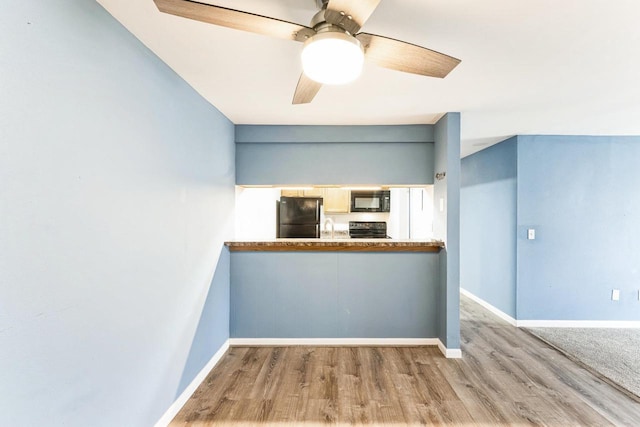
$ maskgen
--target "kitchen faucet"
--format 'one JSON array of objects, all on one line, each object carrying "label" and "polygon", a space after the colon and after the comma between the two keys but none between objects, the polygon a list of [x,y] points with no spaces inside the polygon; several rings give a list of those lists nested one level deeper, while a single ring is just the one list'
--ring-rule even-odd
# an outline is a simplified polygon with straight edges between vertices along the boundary
[{"label": "kitchen faucet", "polygon": [[331,233],[330,238],[333,239],[334,239],[334,221],[330,218],[326,218],[323,225],[324,230],[327,231],[327,221],[331,226]]}]

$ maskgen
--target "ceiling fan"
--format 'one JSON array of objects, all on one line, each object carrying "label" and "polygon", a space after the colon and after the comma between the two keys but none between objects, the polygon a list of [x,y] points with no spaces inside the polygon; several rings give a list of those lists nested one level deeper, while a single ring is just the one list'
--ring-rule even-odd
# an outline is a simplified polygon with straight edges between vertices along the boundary
[{"label": "ceiling fan", "polygon": [[413,44],[373,34],[358,32],[382,0],[316,0],[321,9],[312,19],[309,27],[273,18],[190,0],[153,0],[161,12],[226,27],[304,43],[302,54],[303,72],[300,77],[293,98],[293,104],[302,104],[311,102],[323,84],[342,84],[355,80],[360,73],[364,59],[386,68],[426,76],[443,78],[460,63],[459,59]]}]

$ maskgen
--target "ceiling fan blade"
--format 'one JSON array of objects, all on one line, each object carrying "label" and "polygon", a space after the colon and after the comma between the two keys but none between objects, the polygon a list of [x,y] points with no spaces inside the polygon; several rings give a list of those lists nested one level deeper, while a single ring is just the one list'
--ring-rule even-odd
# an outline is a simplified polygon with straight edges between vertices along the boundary
[{"label": "ceiling fan blade", "polygon": [[329,0],[327,6],[325,13],[325,20],[330,23],[340,26],[353,35],[361,28],[379,4],[381,0]]},{"label": "ceiling fan blade", "polygon": [[303,104],[310,103],[323,85],[309,78],[303,73],[302,73],[299,79],[293,99],[292,104]]},{"label": "ceiling fan blade", "polygon": [[222,7],[188,0],[154,0],[157,7],[161,12],[225,27],[291,40],[303,41],[316,33],[313,29],[297,24],[277,19]]},{"label": "ceiling fan blade", "polygon": [[365,58],[382,67],[405,72],[410,73],[433,77],[443,78],[461,62],[459,59],[416,45],[401,41],[377,35],[365,33],[360,33],[355,36],[362,44],[365,50]]}]

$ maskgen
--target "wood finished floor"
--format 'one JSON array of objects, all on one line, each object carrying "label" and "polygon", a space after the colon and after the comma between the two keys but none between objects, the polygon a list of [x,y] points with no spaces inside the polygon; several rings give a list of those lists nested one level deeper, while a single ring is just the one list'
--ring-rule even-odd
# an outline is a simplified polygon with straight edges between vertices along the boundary
[{"label": "wood finished floor", "polygon": [[505,425],[588,426],[640,426],[640,403],[604,382],[534,337],[503,322],[470,300],[463,297],[461,311],[462,359],[445,359],[436,347],[232,347],[173,420],[170,426],[233,426],[270,425],[274,426],[353,425],[436,425],[481,426]]}]

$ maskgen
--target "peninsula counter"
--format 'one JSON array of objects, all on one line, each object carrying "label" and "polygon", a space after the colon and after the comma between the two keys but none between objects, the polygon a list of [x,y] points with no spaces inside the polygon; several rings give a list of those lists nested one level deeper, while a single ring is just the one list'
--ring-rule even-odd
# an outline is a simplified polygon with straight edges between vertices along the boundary
[{"label": "peninsula counter", "polygon": [[374,239],[350,239],[281,239],[250,241],[233,241],[225,243],[232,252],[251,251],[276,252],[279,251],[336,251],[359,252],[438,252],[444,245],[441,241],[427,240]]},{"label": "peninsula counter", "polygon": [[447,323],[443,301],[446,284],[446,251],[442,242],[425,240],[364,239],[276,239],[270,240],[225,242],[230,251],[230,335],[232,342],[250,345],[295,343],[354,344],[365,342],[373,344],[397,343],[411,345],[440,344]]}]

